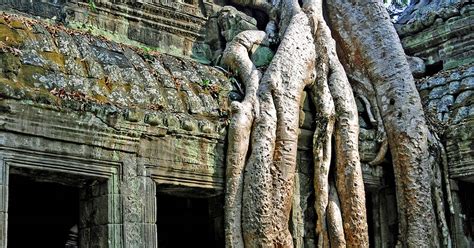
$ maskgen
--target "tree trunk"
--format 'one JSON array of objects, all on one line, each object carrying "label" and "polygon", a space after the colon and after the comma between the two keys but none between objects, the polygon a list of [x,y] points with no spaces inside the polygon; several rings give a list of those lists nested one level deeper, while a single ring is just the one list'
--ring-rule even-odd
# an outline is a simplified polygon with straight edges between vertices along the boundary
[{"label": "tree trunk", "polygon": [[387,13],[380,1],[372,0],[356,1],[328,0],[328,8],[331,25],[338,43],[340,47],[344,65],[349,72],[360,71],[366,73],[374,87],[378,106],[380,110],[388,137],[390,150],[393,158],[398,204],[399,233],[398,242],[401,247],[432,247],[438,245],[433,243],[436,238],[436,230],[431,195],[431,171],[428,159],[427,126],[425,120],[420,98],[398,37]]},{"label": "tree trunk", "polygon": [[293,192],[293,184],[296,162],[299,110],[300,101],[305,85],[312,81],[315,54],[314,45],[307,17],[303,12],[294,16],[288,27],[275,56],[262,79],[258,94],[260,110],[256,122],[252,145],[252,152],[247,166],[248,170],[245,176],[244,199],[248,200],[249,204],[244,204],[243,215],[244,237],[246,246],[253,247],[265,244],[272,247],[292,247],[292,239],[288,229],[288,223]]},{"label": "tree trunk", "polygon": [[227,49],[233,52],[225,52],[224,62],[232,69],[239,72],[240,77],[244,83],[246,90],[246,94],[244,100],[240,103],[235,100],[232,104],[232,117],[228,131],[228,139],[229,145],[227,149],[226,187],[225,210],[225,216],[226,242],[229,247],[244,248],[241,226],[242,196],[244,167],[250,139],[251,126],[254,118],[254,107],[256,103],[256,93],[261,76],[261,74],[256,68],[250,59],[248,53],[254,44],[262,43],[265,37],[265,32],[259,31],[244,31],[237,35],[228,45]]},{"label": "tree trunk", "polygon": [[[224,54],[224,61],[232,70],[237,71],[246,88],[246,95],[242,103],[234,103],[228,141],[226,205],[226,247],[293,247],[292,238],[288,228],[296,163],[300,101],[304,87],[311,87],[316,109],[316,130],[314,136],[315,177],[314,184],[316,194],[315,209],[317,216],[316,230],[319,247],[368,247],[368,236],[364,189],[358,151],[358,116],[353,91],[346,75],[346,71],[354,78],[363,79],[361,86],[355,87],[370,111],[370,101],[379,111],[370,119],[378,124],[383,121],[385,128],[379,127],[382,144],[386,144],[385,131],[394,162],[400,225],[399,244],[404,247],[427,246],[436,245],[437,233],[432,229],[435,222],[431,196],[431,171],[428,159],[427,140],[428,131],[424,118],[418,93],[398,37],[382,4],[374,0],[355,1],[329,0],[327,6],[334,35],[341,50],[341,63],[336,53],[336,45],[323,17],[322,0],[304,0],[302,7],[294,0],[274,1],[272,8],[265,1],[233,0],[234,3],[262,9],[270,15],[270,27],[278,23],[278,29],[268,28],[266,37],[257,31],[245,31],[228,44]],[[275,56],[262,76],[249,59],[249,52],[254,44],[261,44],[265,40],[280,40]],[[383,160],[386,149],[382,148],[374,163]],[[370,94],[364,95],[363,87],[371,89]],[[334,136],[334,148],[331,141]]]}]

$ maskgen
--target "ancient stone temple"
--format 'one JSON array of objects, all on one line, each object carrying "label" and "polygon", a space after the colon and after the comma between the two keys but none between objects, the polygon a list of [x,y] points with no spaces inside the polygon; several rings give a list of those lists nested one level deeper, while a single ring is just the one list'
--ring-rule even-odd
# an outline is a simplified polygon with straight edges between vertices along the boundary
[{"label": "ancient stone temple", "polygon": [[[224,209],[227,138],[232,101],[241,101],[245,91],[234,75],[218,64],[228,33],[260,27],[268,17],[259,12],[239,7],[223,7],[229,2],[216,0],[0,0],[0,124],[0,247],[108,247],[112,248],[153,247],[225,247]],[[474,79],[474,5],[469,1],[458,0],[408,7],[395,25],[409,60],[427,119],[444,146],[443,184],[438,187],[444,192],[447,224],[453,247],[474,247]],[[387,152],[387,144],[378,138],[380,119],[367,99],[356,95],[360,129],[359,150],[365,189],[370,247],[395,247],[398,233],[397,200],[391,154]],[[296,174],[289,227],[295,247],[316,247],[318,238],[315,232],[313,146],[315,108],[306,89],[300,111]],[[269,46],[252,50],[252,59],[256,65],[266,66],[273,55]],[[214,28],[221,27],[228,24],[227,34],[219,34]],[[227,19],[221,21],[224,11]]]}]

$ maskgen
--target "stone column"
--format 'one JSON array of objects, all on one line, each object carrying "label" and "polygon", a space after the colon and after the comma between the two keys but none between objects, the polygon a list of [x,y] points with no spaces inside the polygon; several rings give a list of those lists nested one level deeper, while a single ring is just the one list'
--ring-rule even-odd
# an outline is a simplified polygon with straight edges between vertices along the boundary
[{"label": "stone column", "polygon": [[8,225],[7,221],[8,213],[8,168],[5,162],[4,158],[0,153],[0,248],[7,248],[7,229]]},{"label": "stone column", "polygon": [[459,189],[458,184],[456,180],[450,180],[452,199],[454,210],[454,214],[449,217],[451,217],[451,221],[450,229],[454,245],[454,247],[469,247],[470,245],[468,240],[464,232],[465,218],[466,217],[462,212],[462,207],[460,198],[458,193]]},{"label": "stone column", "polygon": [[157,220],[157,208],[156,203],[157,205],[156,192],[156,183],[149,177],[143,177],[145,191],[144,202],[145,200],[144,219],[144,224],[143,222],[144,230],[144,247],[149,248],[158,248],[157,232],[157,228],[156,224]]},{"label": "stone column", "polygon": [[382,228],[381,223],[385,221],[381,218],[384,218],[384,214],[381,208],[381,194],[379,189],[372,190],[367,190],[366,197],[366,202],[371,203],[371,207],[367,204],[367,209],[372,211],[367,211],[368,213],[371,212],[372,216],[371,217],[372,223],[368,224],[373,226],[373,233],[368,234],[373,236],[374,247],[386,247],[382,235]]},{"label": "stone column", "polygon": [[395,193],[393,187],[384,187],[378,190],[378,200],[377,198],[378,206],[378,220],[374,220],[379,222],[378,226],[380,227],[379,232],[378,240],[375,247],[383,247],[381,248],[390,247],[394,247],[396,242],[397,234],[397,210]]},{"label": "stone column", "polygon": [[146,233],[145,226],[146,194],[146,184],[143,178],[143,171],[138,172],[137,158],[136,158],[135,154],[121,154],[121,160],[123,163],[123,177],[120,184],[120,189],[123,200],[123,236],[124,248],[141,248],[148,247],[147,240],[145,239]]},{"label": "stone column", "polygon": [[208,199],[209,207],[209,221],[212,227],[211,231],[214,238],[216,248],[217,247],[224,247],[225,240],[224,215],[224,207],[223,209],[224,201],[224,195],[218,195]]},{"label": "stone column", "polygon": [[122,247],[122,224],[121,197],[118,193],[117,176],[113,175],[110,179],[102,182],[95,182],[88,187],[81,189],[80,196],[80,214],[79,227],[80,247],[82,248],[95,247],[109,247],[118,248]]}]

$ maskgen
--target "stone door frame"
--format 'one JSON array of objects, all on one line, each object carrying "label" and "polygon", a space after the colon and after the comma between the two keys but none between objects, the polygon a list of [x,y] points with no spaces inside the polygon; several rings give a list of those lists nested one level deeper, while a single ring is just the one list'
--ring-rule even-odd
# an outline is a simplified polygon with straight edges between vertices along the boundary
[{"label": "stone door frame", "polygon": [[[144,176],[142,176],[144,183],[144,217],[143,221],[145,233],[144,238],[146,248],[158,248],[158,237],[157,222],[159,222],[157,215],[157,191],[159,191],[160,185],[173,185],[176,187],[186,189],[198,188],[202,190],[207,190],[211,192],[209,196],[203,198],[210,200],[219,195],[223,196],[224,192],[224,182],[219,180],[215,180],[211,175],[197,172],[194,173],[186,170],[163,166],[162,164],[155,165],[145,164]],[[217,206],[222,208],[222,205]]]},{"label": "stone door frame", "polygon": [[[73,175],[107,180],[107,191],[111,193],[115,196],[119,196],[119,183],[121,180],[121,172],[122,164],[117,162],[113,162],[82,158],[73,156],[55,154],[0,146],[0,248],[7,248],[8,222],[8,185],[10,170],[12,167],[64,173]],[[115,200],[109,200],[107,206],[108,213],[107,215],[108,247],[119,248],[123,247],[123,229],[121,211],[114,211],[122,208],[122,202],[120,197],[110,197]]]}]

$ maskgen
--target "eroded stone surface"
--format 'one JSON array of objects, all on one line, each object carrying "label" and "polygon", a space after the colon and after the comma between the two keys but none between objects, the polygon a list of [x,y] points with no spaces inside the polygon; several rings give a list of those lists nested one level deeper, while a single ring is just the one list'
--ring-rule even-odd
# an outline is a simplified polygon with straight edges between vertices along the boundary
[{"label": "eroded stone surface", "polygon": [[133,109],[144,112],[158,111],[193,115],[193,118],[214,119],[227,116],[227,95],[231,87],[224,75],[216,69],[198,64],[192,61],[163,54],[151,54],[77,32],[72,32],[39,23],[29,24],[20,24],[17,28],[11,27],[10,21],[3,17],[0,28],[18,35],[14,43],[3,36],[4,45],[17,49],[18,54],[6,51],[0,54],[5,65],[2,70],[2,97],[38,101],[60,106],[79,107],[87,111],[92,108],[111,107],[118,110]]},{"label": "eroded stone surface", "polygon": [[[466,1],[452,1],[436,0],[434,1],[429,1],[428,5],[416,10],[412,13],[410,7],[406,10],[406,14],[399,21],[397,25],[404,49],[408,55],[415,56],[422,58],[427,65],[434,65],[433,68],[427,68],[428,71],[432,70],[451,69],[460,66],[472,63],[474,58],[473,54],[474,48],[473,36],[474,32],[474,5]],[[421,1],[417,4],[426,4],[428,1]]]},{"label": "eroded stone surface", "polygon": [[206,22],[206,18],[216,12],[220,7],[217,1],[154,1],[150,0],[140,1],[129,0],[123,1],[100,0],[88,1],[75,0],[71,1],[59,0],[33,1],[20,1],[0,0],[0,9],[10,9],[35,16],[39,16],[63,23],[71,27],[93,30],[94,32],[111,35],[114,39],[133,42],[159,48],[163,51],[183,55],[191,55],[193,43],[201,36],[201,32]]}]

